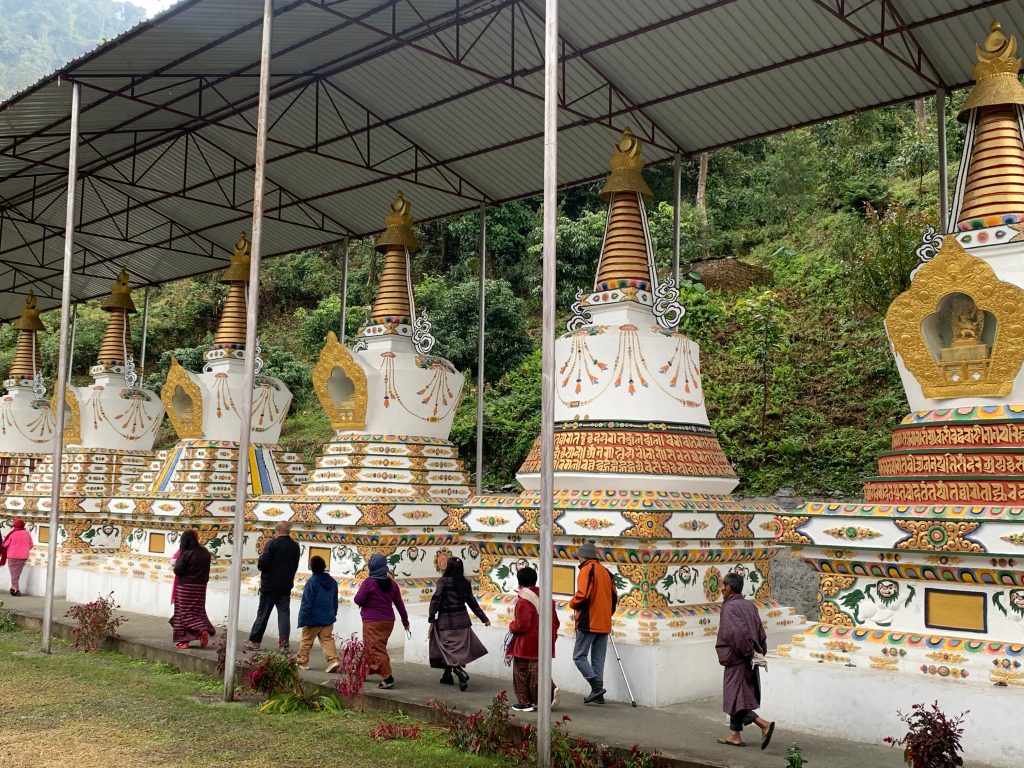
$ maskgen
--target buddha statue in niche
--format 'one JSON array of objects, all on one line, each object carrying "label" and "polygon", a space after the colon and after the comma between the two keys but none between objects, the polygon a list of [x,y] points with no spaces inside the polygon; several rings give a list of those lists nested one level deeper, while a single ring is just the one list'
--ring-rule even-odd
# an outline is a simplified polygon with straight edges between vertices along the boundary
[{"label": "buddha statue in niche", "polygon": [[[991,357],[991,347],[985,340],[994,336],[995,319],[979,307],[968,294],[954,293],[945,297],[941,303],[939,312],[942,329],[942,344],[939,351],[939,364],[943,371],[945,380],[949,382],[980,381],[986,379]],[[990,323],[992,327],[986,336],[986,328]]]}]

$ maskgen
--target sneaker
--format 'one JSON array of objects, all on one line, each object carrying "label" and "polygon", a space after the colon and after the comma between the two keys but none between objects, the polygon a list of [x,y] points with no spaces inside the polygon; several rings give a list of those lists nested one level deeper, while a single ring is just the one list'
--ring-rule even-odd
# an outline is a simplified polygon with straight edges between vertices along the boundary
[{"label": "sneaker", "polygon": [[340,667],[340,662],[336,661],[332,661],[334,662],[329,663],[325,671],[330,674],[331,673],[335,673],[339,671]]},{"label": "sneaker", "polygon": [[247,641],[243,645],[243,650],[252,652],[259,651],[261,647],[261,644],[257,642]]},{"label": "sneaker", "polygon": [[555,709],[559,706],[560,702],[560,689],[557,687],[555,687],[552,694],[551,709]]},{"label": "sneaker", "polygon": [[511,709],[517,712],[532,712],[536,711],[536,707],[532,704],[526,704],[516,703],[511,705]]}]

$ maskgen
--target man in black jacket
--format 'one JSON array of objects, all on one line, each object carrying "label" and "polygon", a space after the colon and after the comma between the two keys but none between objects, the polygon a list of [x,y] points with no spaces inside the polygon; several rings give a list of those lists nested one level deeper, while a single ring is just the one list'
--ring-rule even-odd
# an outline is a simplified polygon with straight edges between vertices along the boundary
[{"label": "man in black jacket", "polygon": [[277,612],[280,648],[287,650],[289,646],[290,620],[290,597],[300,557],[300,546],[290,536],[290,523],[282,521],[275,526],[275,538],[268,543],[258,560],[258,568],[261,573],[260,597],[257,615],[248,640],[243,647],[251,651],[259,650],[270,616],[271,610],[276,608]]}]

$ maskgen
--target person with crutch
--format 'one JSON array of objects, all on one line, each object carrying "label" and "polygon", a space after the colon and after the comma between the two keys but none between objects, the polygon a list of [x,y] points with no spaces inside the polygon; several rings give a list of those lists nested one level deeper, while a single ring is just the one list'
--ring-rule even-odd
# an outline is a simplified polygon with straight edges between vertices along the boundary
[{"label": "person with crutch", "polygon": [[603,671],[609,637],[612,630],[612,616],[616,610],[618,597],[611,574],[599,561],[594,541],[587,541],[578,549],[577,558],[581,561],[577,582],[577,589],[569,604],[575,615],[576,628],[573,659],[579,671],[590,685],[591,691],[584,699],[585,704],[603,704],[606,691],[603,681]]}]

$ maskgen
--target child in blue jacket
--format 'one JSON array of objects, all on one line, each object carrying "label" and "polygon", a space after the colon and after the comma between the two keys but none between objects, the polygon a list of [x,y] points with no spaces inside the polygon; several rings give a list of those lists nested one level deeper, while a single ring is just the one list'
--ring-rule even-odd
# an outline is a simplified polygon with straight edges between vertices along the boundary
[{"label": "child in blue jacket", "polygon": [[302,594],[298,618],[298,626],[301,630],[301,638],[297,660],[300,669],[309,669],[309,656],[314,640],[319,637],[321,649],[327,662],[326,672],[330,673],[337,672],[339,668],[339,660],[333,632],[337,616],[338,600],[338,582],[326,572],[326,563],[322,557],[314,556],[310,561],[311,575],[305,584]]}]

